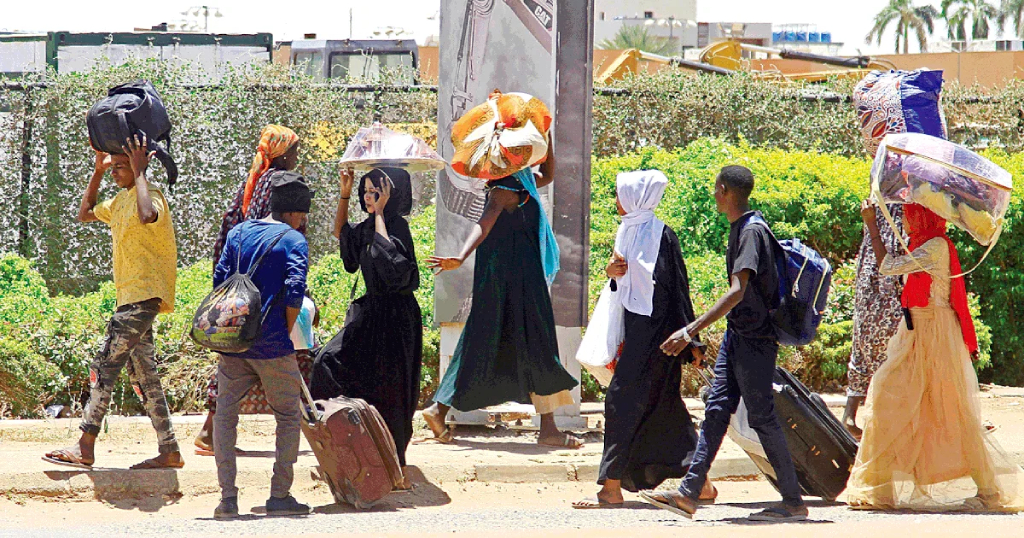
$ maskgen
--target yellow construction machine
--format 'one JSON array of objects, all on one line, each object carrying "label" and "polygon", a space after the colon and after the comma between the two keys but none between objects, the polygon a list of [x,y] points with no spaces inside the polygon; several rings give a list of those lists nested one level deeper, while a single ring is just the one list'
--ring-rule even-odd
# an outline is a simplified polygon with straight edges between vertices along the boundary
[{"label": "yellow construction machine", "polygon": [[[845,58],[821,55],[791,50],[753,45],[734,40],[726,40],[712,44],[702,50],[698,61],[691,61],[676,57],[668,57],[633,49],[624,51],[595,77],[595,84],[604,84],[623,78],[628,73],[638,73],[642,71],[644,62],[674,66],[692,70],[724,75],[730,75],[736,72],[749,72],[757,76],[782,82],[799,81],[815,83],[834,78],[862,78],[868,71],[896,69],[894,65],[886,60],[865,56]],[[756,69],[752,64],[752,59],[743,57],[745,52],[749,56],[762,53],[768,60],[774,56],[788,60],[799,60],[838,67],[840,69],[827,69],[805,72],[785,72],[777,68],[764,68],[764,60],[757,62],[761,65]]]}]

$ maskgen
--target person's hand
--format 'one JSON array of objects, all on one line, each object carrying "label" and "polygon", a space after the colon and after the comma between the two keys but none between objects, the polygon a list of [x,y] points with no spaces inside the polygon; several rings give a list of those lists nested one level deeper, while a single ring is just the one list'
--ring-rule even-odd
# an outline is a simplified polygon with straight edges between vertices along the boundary
[{"label": "person's hand", "polygon": [[860,211],[863,222],[868,227],[869,231],[876,232],[877,230],[877,205],[875,201],[869,198],[862,201],[861,209]]},{"label": "person's hand", "polygon": [[389,178],[385,178],[379,190],[376,201],[374,203],[374,214],[377,215],[384,216],[384,210],[390,198],[392,183]]},{"label": "person's hand", "polygon": [[95,162],[94,169],[95,173],[102,175],[112,166],[112,160],[110,155],[108,154],[94,149],[95,155]]},{"label": "person's hand", "polygon": [[427,260],[427,267],[433,270],[435,275],[436,275],[443,271],[450,271],[458,269],[462,265],[463,261],[461,259],[454,257],[444,257],[430,256]]},{"label": "person's hand", "polygon": [[354,170],[350,167],[348,168],[344,168],[340,170],[340,194],[342,198],[350,198],[353,189],[354,181]]},{"label": "person's hand", "polygon": [[137,178],[144,174],[150,161],[156,153],[148,151],[148,141],[144,132],[140,141],[138,134],[131,137],[126,140],[126,146],[122,146],[122,148],[128,156],[130,165],[134,175]]},{"label": "person's hand", "polygon": [[705,354],[703,348],[693,345],[691,348],[691,352],[693,356],[694,360],[692,364],[696,369],[702,369],[707,359]]},{"label": "person's hand", "polygon": [[628,266],[627,263],[623,257],[617,253],[613,252],[613,255],[606,269],[606,275],[611,278],[621,278],[626,274]]},{"label": "person's hand", "polygon": [[693,331],[688,331],[688,327],[684,327],[672,333],[660,346],[661,351],[667,355],[675,357],[680,355],[686,348],[689,344],[683,336],[684,330],[693,337]]},{"label": "person's hand", "polygon": [[972,362],[978,362],[980,359],[980,352],[977,350],[970,352],[970,355]]}]

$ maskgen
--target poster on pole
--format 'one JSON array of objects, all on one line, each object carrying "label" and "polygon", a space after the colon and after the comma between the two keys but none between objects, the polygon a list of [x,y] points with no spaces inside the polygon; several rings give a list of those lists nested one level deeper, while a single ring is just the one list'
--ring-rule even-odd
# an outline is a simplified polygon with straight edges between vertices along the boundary
[{"label": "poster on pole", "polygon": [[[452,125],[465,112],[486,100],[491,91],[522,92],[537,96],[551,107],[554,102],[554,59],[551,52],[554,47],[554,0],[441,0],[441,11],[438,113],[438,145],[441,156],[449,162],[455,153],[450,138]],[[459,176],[449,167],[438,174],[436,213],[437,217],[435,252],[443,256],[454,256],[459,252],[473,225],[482,215],[484,204],[483,186],[480,182]],[[445,272],[437,276],[435,282],[435,319],[440,323],[463,323],[469,313],[475,257],[470,257],[459,271]]]}]

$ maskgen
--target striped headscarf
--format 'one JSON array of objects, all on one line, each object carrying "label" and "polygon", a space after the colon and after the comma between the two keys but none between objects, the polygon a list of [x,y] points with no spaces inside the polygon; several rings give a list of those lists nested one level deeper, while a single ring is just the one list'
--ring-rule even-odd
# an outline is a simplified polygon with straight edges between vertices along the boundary
[{"label": "striped headscarf", "polygon": [[263,129],[245,186],[242,208],[243,215],[248,209],[257,181],[270,167],[271,163],[274,159],[287,153],[300,139],[295,132],[284,126],[270,124]]}]

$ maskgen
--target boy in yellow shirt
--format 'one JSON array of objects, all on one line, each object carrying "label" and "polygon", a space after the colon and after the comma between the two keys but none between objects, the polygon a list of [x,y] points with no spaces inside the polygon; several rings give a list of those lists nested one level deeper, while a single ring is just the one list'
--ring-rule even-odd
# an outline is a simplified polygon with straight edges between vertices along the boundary
[{"label": "boy in yellow shirt", "polygon": [[[110,226],[113,240],[113,274],[117,297],[116,310],[108,325],[106,341],[90,367],[91,393],[80,428],[83,433],[77,445],[48,453],[42,458],[51,463],[89,469],[95,461],[95,442],[121,370],[126,367],[136,394],[141,398],[158,436],[159,455],[136,465],[131,469],[181,468],[184,463],[175,437],[165,396],[157,370],[152,327],[157,314],[173,312],[177,261],[175,239],[169,206],[160,191],[149,187],[145,172],[154,153],[148,152],[146,137],[136,138],[126,140],[125,154],[111,155],[97,152],[94,173],[84,193],[78,216],[80,222],[102,221]],[[102,178],[108,169],[121,190],[113,199],[97,204],[97,196]]]}]

